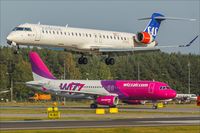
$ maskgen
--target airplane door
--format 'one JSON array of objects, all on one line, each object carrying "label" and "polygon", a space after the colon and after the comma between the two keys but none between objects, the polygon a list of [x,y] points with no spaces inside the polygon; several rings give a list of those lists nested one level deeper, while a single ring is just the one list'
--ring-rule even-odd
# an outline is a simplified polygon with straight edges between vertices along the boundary
[{"label": "airplane door", "polygon": [[99,32],[99,43],[102,43],[102,36]]},{"label": "airplane door", "polygon": [[36,34],[35,39],[35,41],[40,41],[41,37],[41,34],[40,27],[36,27],[35,30]]},{"label": "airplane door", "polygon": [[98,37],[96,33],[94,33],[94,39],[95,43],[98,43]]},{"label": "airplane door", "polygon": [[155,84],[154,83],[150,83],[148,90],[149,93],[153,94],[154,92],[154,86]]}]

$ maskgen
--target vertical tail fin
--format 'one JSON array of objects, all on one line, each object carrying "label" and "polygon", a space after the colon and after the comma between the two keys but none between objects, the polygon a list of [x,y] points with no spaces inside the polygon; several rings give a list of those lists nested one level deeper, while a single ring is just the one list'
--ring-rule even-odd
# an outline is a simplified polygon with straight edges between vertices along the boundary
[{"label": "vertical tail fin", "polygon": [[33,77],[35,81],[47,79],[56,79],[49,70],[40,57],[36,52],[30,52],[29,54],[29,58],[31,63],[31,65]]},{"label": "vertical tail fin", "polygon": [[147,32],[153,36],[154,38],[155,39],[157,35],[161,22],[162,21],[166,19],[162,18],[164,19],[161,18],[165,16],[159,13],[153,13],[151,17],[152,18],[143,18],[146,19],[151,19],[146,27],[144,31]]}]

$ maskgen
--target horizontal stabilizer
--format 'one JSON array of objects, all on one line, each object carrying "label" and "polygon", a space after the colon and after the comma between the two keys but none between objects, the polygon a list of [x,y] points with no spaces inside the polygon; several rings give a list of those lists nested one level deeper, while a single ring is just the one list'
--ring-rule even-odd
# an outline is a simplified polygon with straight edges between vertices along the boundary
[{"label": "horizontal stabilizer", "polygon": [[[187,18],[183,18],[171,17],[167,17],[157,16],[159,17],[154,17],[154,19],[159,20],[178,20],[191,21],[196,21],[196,19]],[[147,17],[145,18],[141,18],[137,20],[146,20],[153,19],[151,17]]]}]

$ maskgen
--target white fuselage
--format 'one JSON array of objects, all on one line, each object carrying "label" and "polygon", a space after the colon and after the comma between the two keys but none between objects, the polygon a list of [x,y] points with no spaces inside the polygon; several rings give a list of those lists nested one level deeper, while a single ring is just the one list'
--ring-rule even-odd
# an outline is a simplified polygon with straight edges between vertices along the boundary
[{"label": "white fuselage", "polygon": [[90,98],[90,96],[95,95],[110,95],[117,96],[117,94],[112,94],[107,91],[101,84],[100,80],[62,80],[41,80],[39,81],[34,81],[26,82],[27,86],[40,90],[46,92],[53,93],[57,95],[64,96],[70,98]]},{"label": "white fuselage", "polygon": [[[58,47],[75,50],[80,51],[78,50],[93,51],[98,50],[102,48],[126,49],[131,49],[135,47],[153,47],[157,44],[156,43],[155,41],[147,45],[140,44],[138,43],[134,40],[135,34],[122,32],[109,31],[99,30],[90,29],[76,28],[56,26],[45,25],[35,24],[22,24],[17,27],[21,27],[25,29],[18,29],[17,28],[10,33],[7,38],[7,40],[11,40],[14,44],[24,45],[37,46],[45,46]],[[26,30],[25,28],[29,28],[29,30]]]}]

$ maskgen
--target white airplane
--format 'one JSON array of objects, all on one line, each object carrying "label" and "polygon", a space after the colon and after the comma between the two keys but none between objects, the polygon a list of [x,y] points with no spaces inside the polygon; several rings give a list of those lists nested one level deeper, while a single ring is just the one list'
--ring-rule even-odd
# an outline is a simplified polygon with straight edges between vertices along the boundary
[{"label": "white airplane", "polygon": [[175,98],[173,99],[177,101],[177,103],[180,103],[178,104],[183,103],[189,103],[193,101],[197,101],[197,95],[195,94],[177,94]]},{"label": "white airplane", "polygon": [[[66,49],[68,51],[72,51],[81,54],[81,56],[78,60],[78,64],[87,64],[88,62],[86,55],[99,54],[106,56],[105,61],[106,65],[112,65],[116,62],[112,56],[122,54],[132,53],[138,51],[152,51],[159,50],[158,44],[155,39],[157,35],[160,25],[162,21],[167,19],[176,20],[185,20],[194,21],[194,19],[174,18],[165,17],[159,13],[153,13],[151,17],[139,19],[142,20],[146,20],[150,19],[150,21],[146,27],[145,30],[136,34],[123,32],[110,31],[89,29],[65,27],[57,26],[46,25],[36,24],[30,24],[28,23],[22,24],[14,28],[11,33],[7,37],[7,43],[10,45],[15,46],[17,52],[19,45],[33,46],[48,47],[57,47]],[[193,42],[199,36],[196,36],[191,42],[185,45],[173,46],[166,46],[169,47],[185,47],[190,46]]]}]

